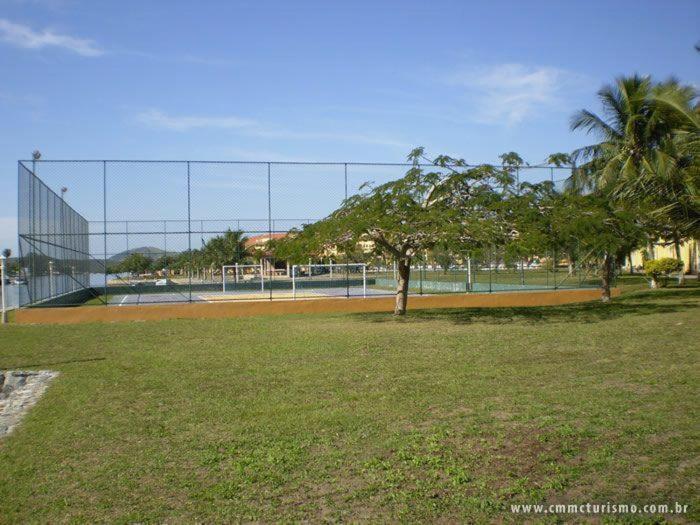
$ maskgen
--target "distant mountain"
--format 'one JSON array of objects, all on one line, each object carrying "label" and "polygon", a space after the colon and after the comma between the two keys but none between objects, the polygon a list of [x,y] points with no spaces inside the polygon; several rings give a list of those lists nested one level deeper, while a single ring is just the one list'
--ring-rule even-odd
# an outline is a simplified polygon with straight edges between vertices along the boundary
[{"label": "distant mountain", "polygon": [[[108,258],[108,263],[118,263],[122,261],[131,254],[138,253],[152,259],[157,259],[166,255],[166,252],[160,248],[147,246],[148,247],[140,247],[127,250],[116,254]],[[167,256],[175,256],[179,254],[179,252],[168,251]]]}]

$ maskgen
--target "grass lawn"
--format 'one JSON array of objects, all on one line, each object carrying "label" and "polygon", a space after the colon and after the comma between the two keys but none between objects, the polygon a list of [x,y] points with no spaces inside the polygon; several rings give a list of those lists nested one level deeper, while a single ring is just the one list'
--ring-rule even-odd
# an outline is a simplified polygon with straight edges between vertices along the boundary
[{"label": "grass lawn", "polygon": [[0,441],[0,522],[215,522],[244,520],[443,521],[512,521],[511,503],[682,503],[690,505],[690,514],[666,518],[700,521],[697,481],[700,477],[699,421],[700,287],[684,290],[634,291],[608,305],[594,304],[525,309],[424,311],[397,320],[386,314],[303,316],[58,326],[8,326],[0,330],[0,368],[49,369],[62,372],[13,435]]}]

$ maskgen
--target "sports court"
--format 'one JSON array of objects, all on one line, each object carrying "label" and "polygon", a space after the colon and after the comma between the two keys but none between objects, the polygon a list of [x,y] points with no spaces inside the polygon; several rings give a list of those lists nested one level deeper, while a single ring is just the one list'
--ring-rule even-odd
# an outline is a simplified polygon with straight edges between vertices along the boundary
[{"label": "sports court", "polygon": [[[110,305],[136,305],[168,303],[206,302],[211,303],[235,301],[303,300],[337,297],[363,297],[363,291],[361,287],[335,287],[329,288],[304,289],[296,293],[290,290],[257,291],[253,290],[197,292],[193,292],[191,298],[187,291],[166,291],[159,293],[140,293],[108,295],[106,302]],[[367,288],[364,292],[367,296],[382,296],[391,295],[390,291],[371,288]]]},{"label": "sports court", "polygon": [[[219,303],[242,301],[287,301],[332,298],[359,298],[395,295],[397,279],[396,262],[381,258],[368,242],[360,242],[355,247],[327,246],[323,251],[278,257],[274,244],[331,214],[349,197],[360,192],[367,181],[378,183],[399,179],[413,164],[389,163],[351,163],[199,161],[19,161],[19,247],[24,285],[20,292],[20,307]],[[412,264],[409,293],[415,295],[520,292],[590,287],[591,268],[570,265],[566,268],[558,253],[532,253],[525,259],[512,259],[500,248],[464,255],[444,267],[424,254],[417,254]],[[521,182],[549,181],[556,185],[569,175],[566,167],[523,167],[519,173]],[[65,185],[71,188],[69,200],[57,192]]]}]

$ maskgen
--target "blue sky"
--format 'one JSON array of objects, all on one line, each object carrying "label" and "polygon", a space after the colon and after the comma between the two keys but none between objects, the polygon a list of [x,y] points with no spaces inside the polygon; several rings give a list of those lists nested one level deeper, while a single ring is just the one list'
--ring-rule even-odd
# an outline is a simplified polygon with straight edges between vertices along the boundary
[{"label": "blue sky", "polygon": [[424,145],[431,154],[447,153],[474,162],[493,162],[501,152],[515,150],[531,163],[542,162],[548,153],[574,149],[590,140],[567,129],[571,112],[584,107],[596,109],[595,90],[618,75],[637,72],[661,79],[673,74],[686,83],[700,84],[700,55],[692,48],[700,39],[700,3],[696,1],[479,2],[415,1],[388,2],[154,1],[0,0],[0,168],[3,196],[0,211],[0,245],[16,248],[16,160],[39,148],[46,159],[66,158],[369,161],[401,162],[413,146]]}]

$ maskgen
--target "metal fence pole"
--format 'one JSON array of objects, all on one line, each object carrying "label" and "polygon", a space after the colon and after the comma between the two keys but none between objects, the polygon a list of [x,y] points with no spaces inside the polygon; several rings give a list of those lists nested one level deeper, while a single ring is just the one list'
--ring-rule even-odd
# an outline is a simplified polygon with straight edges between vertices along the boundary
[{"label": "metal fence pole", "polygon": [[104,251],[103,255],[104,273],[104,303],[106,307],[108,305],[107,290],[107,178],[106,161],[103,161],[103,233],[103,247]]},{"label": "metal fence pole", "polygon": [[191,172],[190,161],[187,161],[186,167],[187,169],[187,206],[188,228],[187,226],[188,234],[188,254],[189,258],[188,271],[188,282],[189,302],[192,302],[192,282],[193,262],[193,258],[191,242],[191,233],[192,235],[191,226]]},{"label": "metal fence pole", "polygon": [[[272,241],[272,221],[271,198],[271,164],[269,161],[267,164],[267,179],[268,201],[268,230],[269,234],[267,247],[269,247]],[[272,282],[272,264],[268,261],[270,267],[270,271],[269,276],[270,276],[269,283],[270,290],[269,291],[269,297],[271,301],[273,299]],[[264,255],[261,259],[261,263],[264,259]],[[264,277],[263,280],[264,283]]]},{"label": "metal fence pole", "polygon": [[[350,298],[349,281],[349,255],[346,250],[345,257],[345,265],[346,287],[346,298]],[[347,168],[348,166],[346,162],[344,165],[344,200],[347,200],[348,196],[348,184]]]}]

